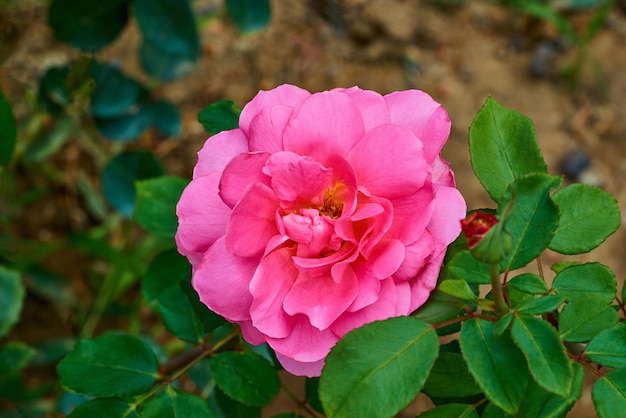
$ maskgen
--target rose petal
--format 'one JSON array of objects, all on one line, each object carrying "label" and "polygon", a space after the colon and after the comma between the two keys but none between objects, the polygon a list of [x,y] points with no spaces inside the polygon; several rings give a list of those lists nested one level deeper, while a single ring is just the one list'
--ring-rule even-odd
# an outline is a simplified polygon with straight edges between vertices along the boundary
[{"label": "rose petal", "polygon": [[466,204],[462,196],[458,190],[450,187],[439,186],[436,191],[433,214],[427,229],[436,241],[446,246],[456,239],[461,231],[461,220],[465,218],[466,214]]},{"label": "rose petal", "polygon": [[277,338],[267,337],[267,342],[276,352],[300,362],[316,362],[324,358],[339,339],[337,335],[329,329],[320,330],[310,324],[307,317],[303,315],[299,315],[293,329],[286,338]]},{"label": "rose petal", "polygon": [[400,241],[393,239],[383,239],[372,249],[364,266],[374,277],[380,280],[387,278],[394,274],[403,262],[405,255],[405,247]]},{"label": "rose petal", "polygon": [[322,370],[325,363],[325,359],[320,360],[313,362],[301,362],[297,361],[278,352],[276,352],[276,356],[279,361],[285,370],[290,373],[298,376],[317,377],[321,375]]},{"label": "rose petal", "polygon": [[390,116],[388,107],[383,97],[377,92],[367,90],[363,90],[357,87],[353,87],[346,89],[339,88],[331,90],[341,92],[349,96],[354,100],[362,115],[366,132],[379,125],[388,124],[390,123]]},{"label": "rose petal", "polygon": [[291,251],[287,248],[281,248],[270,253],[262,259],[250,283],[250,291],[253,296],[253,301],[250,309],[250,313],[254,326],[265,335],[275,338],[283,338],[289,335],[295,323],[295,319],[289,316],[283,308],[283,301],[295,282],[298,272],[291,259]]},{"label": "rose petal", "polygon": [[250,185],[239,202],[233,210],[229,220],[226,232],[226,245],[233,254],[243,257],[260,256],[263,252],[268,241],[278,233],[275,217],[278,202],[274,193],[269,187],[258,183]]},{"label": "rose petal", "polygon": [[243,108],[239,118],[239,125],[241,130],[248,135],[251,122],[254,117],[265,108],[269,108],[276,105],[296,107],[312,94],[307,91],[294,85],[285,84],[277,87],[271,90],[265,91],[259,91],[255,97]]},{"label": "rose petal", "polygon": [[265,342],[265,337],[258,329],[254,327],[251,320],[244,321],[239,321],[238,324],[239,324],[244,338],[248,343],[256,346]]},{"label": "rose petal", "polygon": [[409,280],[413,278],[418,274],[419,270],[423,268],[427,260],[434,251],[438,249],[435,244],[431,234],[426,231],[413,243],[405,247],[405,257],[403,262],[396,272],[394,274],[394,278],[398,280]]},{"label": "rose petal", "polygon": [[434,196],[433,185],[428,182],[425,185],[412,195],[402,197],[390,200],[393,206],[393,222],[386,236],[400,240],[403,244],[409,244],[414,242],[422,235],[432,216],[434,208],[433,200]]},{"label": "rose petal", "polygon": [[389,318],[395,315],[396,309],[396,290],[392,279],[380,281],[381,285],[378,299],[372,304],[356,312],[347,312],[334,322],[331,328],[335,333],[341,337],[350,331],[363,325],[377,320],[381,320]]},{"label": "rose petal", "polygon": [[253,275],[258,263],[258,259],[237,257],[226,249],[225,240],[223,236],[215,242],[206,253],[201,263],[194,271],[192,279],[192,285],[198,293],[200,300],[212,310],[230,321],[241,321],[250,319],[250,306],[252,302],[252,295],[248,289]]},{"label": "rose petal", "polygon": [[409,282],[403,281],[401,282],[394,282],[396,291],[396,312],[395,316],[399,316],[408,315],[411,313],[410,307],[411,299],[411,293],[410,286]]},{"label": "rose petal", "polygon": [[405,196],[415,193],[423,185],[429,170],[422,149],[422,145],[412,132],[404,128],[390,124],[376,127],[367,133],[352,149],[346,157],[356,172],[359,184],[364,186],[374,195],[391,198]]},{"label": "rose petal", "polygon": [[198,153],[198,161],[193,171],[193,179],[215,172],[222,172],[224,168],[231,159],[242,153],[248,152],[248,140],[241,130],[235,128],[234,130],[224,131],[210,137]]},{"label": "rose petal", "polygon": [[321,195],[330,185],[330,181],[332,177],[332,169],[325,167],[318,162],[309,157],[303,157],[291,152],[280,152],[272,155],[264,169],[265,173],[271,176],[271,185],[277,196],[282,201],[293,202],[305,207],[309,205],[321,205],[323,199]]},{"label": "rose petal", "polygon": [[358,280],[352,268],[346,266],[342,271],[342,277],[337,283],[329,273],[319,275],[308,272],[301,272],[290,290],[285,297],[283,305],[285,312],[291,315],[303,314],[307,316],[312,326],[320,330],[326,329],[351,305],[358,293]]},{"label": "rose petal", "polygon": [[432,256],[426,264],[420,271],[415,279],[409,282],[411,289],[411,301],[409,309],[409,313],[414,311],[426,302],[432,290],[435,288],[441,267],[442,262],[446,252],[444,247],[442,251]]},{"label": "rose petal", "polygon": [[449,135],[451,124],[446,110],[438,103],[433,100],[427,93],[416,90],[408,90],[404,91],[394,92],[384,96],[390,112],[391,123],[399,125],[412,131],[420,139],[423,144],[426,159],[429,163],[438,155]]},{"label": "rose petal", "polygon": [[244,153],[236,156],[226,165],[220,180],[219,189],[220,196],[227,205],[233,208],[241,198],[245,189],[250,185],[257,183],[264,184],[270,186],[270,178],[266,175],[261,170],[270,156],[270,153]]},{"label": "rose petal", "polygon": [[454,174],[450,168],[450,164],[439,156],[437,156],[432,163],[432,180],[433,184],[438,186],[442,186],[455,187],[455,181]]},{"label": "rose petal", "polygon": [[192,180],[184,190],[176,207],[179,225],[176,234],[176,241],[180,253],[189,257],[193,257],[192,265],[196,267],[205,251],[219,238],[226,233],[226,225],[232,210],[218,197],[218,189],[219,173],[212,174]]},{"label": "rose petal", "polygon": [[347,310],[349,312],[357,311],[372,304],[378,299],[381,285],[381,281],[372,275],[365,267],[363,262],[356,262],[351,264],[358,278],[358,295]]},{"label": "rose petal", "polygon": [[314,94],[304,101],[295,111],[284,132],[283,143],[286,150],[305,156],[310,156],[323,164],[333,155],[345,156],[361,138],[364,132],[364,123],[359,109],[351,98],[342,93],[328,91]]},{"label": "rose petal", "polygon": [[283,136],[284,130],[293,113],[294,108],[288,106],[276,105],[274,106],[265,108],[258,112],[251,121],[248,134],[249,138],[250,151],[263,151],[273,153],[283,151]]}]

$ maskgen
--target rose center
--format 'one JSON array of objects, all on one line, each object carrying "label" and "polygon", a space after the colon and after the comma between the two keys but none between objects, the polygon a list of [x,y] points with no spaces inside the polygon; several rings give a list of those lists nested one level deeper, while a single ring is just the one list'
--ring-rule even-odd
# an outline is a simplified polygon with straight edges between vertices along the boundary
[{"label": "rose center", "polygon": [[323,202],[322,207],[319,211],[320,215],[325,215],[331,218],[336,219],[340,217],[343,210],[344,204],[336,198],[336,193],[339,186],[335,185],[332,189],[325,189],[323,196]]}]

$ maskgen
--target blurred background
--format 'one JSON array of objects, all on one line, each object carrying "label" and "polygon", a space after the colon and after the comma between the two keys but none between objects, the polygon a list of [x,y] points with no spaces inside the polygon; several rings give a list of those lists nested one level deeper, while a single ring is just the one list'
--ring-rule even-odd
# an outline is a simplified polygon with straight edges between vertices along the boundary
[{"label": "blurred background", "polygon": [[[467,146],[467,128],[488,96],[532,118],[550,174],[566,175],[566,182],[582,182],[599,186],[615,196],[625,210],[626,195],[626,1],[552,0],[523,2],[467,0],[311,0],[258,2],[207,0],[189,0],[190,16],[177,16],[179,39],[165,36],[159,44],[159,17],[146,12],[146,1],[114,0],[116,10],[92,11],[91,20],[76,19],[76,1],[0,0],[0,86],[16,117],[18,129],[14,155],[6,170],[0,171],[0,260],[23,270],[26,294],[19,321],[3,339],[40,347],[39,358],[23,374],[24,395],[34,405],[32,416],[63,399],[54,378],[54,364],[78,336],[96,335],[107,328],[142,329],[155,323],[154,315],[140,303],[139,272],[105,291],[104,284],[119,260],[118,255],[133,248],[135,260],[152,257],[160,242],[139,242],[143,230],[125,221],[134,204],[118,192],[125,185],[102,174],[115,157],[125,153],[138,166],[137,179],[159,172],[190,179],[197,152],[209,135],[197,115],[207,104],[230,99],[240,108],[260,90],[290,82],[313,92],[354,85],[384,93],[413,88],[428,92],[448,110],[453,129],[443,153],[455,172],[457,184],[471,208],[495,206],[472,173]],[[621,284],[626,273],[623,226],[601,248],[575,259],[601,261],[615,272]],[[595,417],[587,387],[570,417]],[[543,259],[546,267],[564,258],[548,252]],[[426,405],[421,399],[406,414],[413,417]],[[8,415],[18,412],[0,399]],[[145,159],[134,160],[138,152],[150,155]],[[96,34],[88,40],[90,26]]]}]

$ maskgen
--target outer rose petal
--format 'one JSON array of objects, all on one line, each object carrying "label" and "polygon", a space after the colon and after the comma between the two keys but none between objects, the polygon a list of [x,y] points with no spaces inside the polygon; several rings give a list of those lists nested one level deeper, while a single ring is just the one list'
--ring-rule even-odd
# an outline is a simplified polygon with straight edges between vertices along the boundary
[{"label": "outer rose petal", "polygon": [[283,151],[283,132],[293,112],[293,108],[288,106],[276,105],[271,107],[265,108],[255,115],[250,124],[248,135],[250,139],[250,151],[263,151],[273,153]]},{"label": "outer rose petal", "polygon": [[220,196],[229,207],[234,207],[241,198],[246,188],[251,184],[259,183],[270,186],[270,178],[260,171],[270,156],[270,153],[243,153],[234,157],[225,167],[220,180],[219,191]]},{"label": "outer rose petal", "polygon": [[176,234],[176,241],[180,253],[190,258],[192,265],[196,268],[204,253],[215,241],[226,233],[226,227],[231,211],[218,196],[218,189],[219,173],[212,174],[192,180],[184,190],[178,203],[176,209],[179,224]]},{"label": "outer rose petal", "polygon": [[356,173],[360,185],[364,185],[373,195],[391,198],[409,195],[414,193],[423,185],[429,170],[422,151],[422,144],[411,131],[398,126],[389,124],[376,127],[367,133],[352,149],[346,158],[352,165]]},{"label": "outer rose petal", "polygon": [[312,94],[301,88],[291,85],[285,84],[268,91],[259,91],[255,97],[242,109],[239,120],[240,129],[247,135],[249,134],[249,128],[252,120],[261,110],[277,105],[296,107]]},{"label": "outer rose petal", "polygon": [[276,356],[279,361],[286,371],[295,375],[300,376],[315,377],[320,376],[321,372],[325,363],[325,359],[320,360],[313,362],[301,362],[297,361],[278,352],[276,352]]},{"label": "outer rose petal", "polygon": [[263,252],[268,241],[278,233],[275,216],[278,202],[274,193],[271,189],[259,183],[250,185],[229,218],[226,235],[226,245],[233,254],[243,257],[260,256]]},{"label": "outer rose petal", "polygon": [[454,174],[450,168],[450,163],[445,160],[439,156],[436,156],[432,163],[433,170],[432,175],[432,183],[438,186],[443,186],[454,187]]},{"label": "outer rose petal", "polygon": [[391,122],[411,130],[422,142],[424,146],[424,153],[428,162],[431,162],[439,153],[449,135],[451,124],[446,111],[441,105],[433,100],[427,93],[416,90],[409,90],[390,93],[384,97],[390,111]]},{"label": "outer rose petal", "polygon": [[440,186],[437,189],[434,204],[435,206],[431,220],[427,228],[433,237],[440,243],[447,245],[456,239],[461,230],[460,225],[460,221],[466,217],[466,203],[458,190],[450,187]]},{"label": "outer rose petal", "polygon": [[199,296],[201,301],[212,310],[230,321],[236,322],[250,319],[250,306],[252,302],[252,296],[248,290],[251,279],[258,264],[258,259],[237,257],[226,249],[224,237],[215,242],[206,253],[201,264],[193,271],[192,284]]},{"label": "outer rose petal", "polygon": [[406,256],[403,262],[399,269],[394,273],[394,278],[398,280],[410,280],[416,276],[420,269],[422,269],[428,259],[433,252],[438,249],[431,235],[426,230],[417,241],[405,247]]},{"label": "outer rose petal", "polygon": [[311,325],[307,317],[303,315],[298,315],[293,329],[287,337],[278,339],[278,338],[265,337],[268,343],[276,352],[300,362],[315,362],[323,359],[340,338],[330,329],[326,329],[321,331]]},{"label": "outer rose petal", "polygon": [[334,332],[340,336],[344,335],[351,330],[359,327],[365,324],[378,320],[386,319],[395,316],[396,312],[396,302],[397,298],[395,285],[392,279],[382,280],[379,296],[376,302],[356,312],[345,312],[338,320],[334,322],[331,328]]},{"label": "outer rose petal", "polygon": [[242,153],[248,152],[248,140],[239,128],[234,130],[224,131],[210,137],[198,153],[198,161],[193,171],[193,179],[215,172],[222,172],[227,163],[234,157]]},{"label": "outer rose petal", "polygon": [[367,90],[363,90],[357,87],[354,87],[346,89],[334,89],[331,91],[337,91],[348,95],[354,100],[361,112],[365,126],[366,132],[377,126],[390,123],[390,116],[388,107],[383,97],[377,92]]},{"label": "outer rose petal", "polygon": [[413,312],[423,304],[426,302],[431,292],[436,286],[442,262],[446,252],[445,246],[439,253],[433,255],[423,269],[418,273],[417,278],[409,282],[411,289],[411,301],[409,309],[409,312]]},{"label": "outer rose petal", "polygon": [[324,165],[330,157],[336,155],[345,156],[360,139],[364,133],[364,123],[359,109],[351,98],[340,92],[327,91],[313,94],[296,109],[285,130],[283,140],[285,150],[294,152],[304,156],[310,156]]}]

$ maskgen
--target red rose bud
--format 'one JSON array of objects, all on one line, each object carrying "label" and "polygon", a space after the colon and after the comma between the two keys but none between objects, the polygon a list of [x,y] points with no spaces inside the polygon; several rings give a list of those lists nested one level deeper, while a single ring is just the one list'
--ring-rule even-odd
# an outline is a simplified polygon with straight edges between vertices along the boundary
[{"label": "red rose bud", "polygon": [[483,212],[479,210],[474,212],[463,220],[461,222],[461,228],[467,240],[468,247],[470,250],[474,248],[491,228],[498,223],[498,219],[496,215]]},{"label": "red rose bud", "polygon": [[461,226],[468,243],[468,248],[475,259],[487,264],[498,264],[506,257],[510,250],[512,245],[512,237],[504,228],[504,222],[499,222],[496,215],[479,211],[478,210],[465,219],[461,221]]}]

